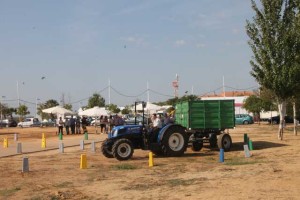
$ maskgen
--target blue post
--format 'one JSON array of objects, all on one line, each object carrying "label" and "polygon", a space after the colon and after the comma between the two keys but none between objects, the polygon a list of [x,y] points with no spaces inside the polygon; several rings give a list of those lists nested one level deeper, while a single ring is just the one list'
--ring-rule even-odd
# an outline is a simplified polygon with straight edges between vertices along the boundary
[{"label": "blue post", "polygon": [[220,149],[220,157],[219,155],[220,162],[224,162],[224,149]]}]

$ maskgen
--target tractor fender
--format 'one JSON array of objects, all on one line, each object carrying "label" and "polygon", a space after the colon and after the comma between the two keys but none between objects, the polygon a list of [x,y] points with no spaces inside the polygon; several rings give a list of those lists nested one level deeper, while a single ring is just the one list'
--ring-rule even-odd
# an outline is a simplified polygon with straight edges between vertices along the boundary
[{"label": "tractor fender", "polygon": [[159,131],[159,133],[157,139],[157,143],[160,144],[161,144],[161,142],[163,138],[166,131],[171,127],[178,127],[186,129],[182,126],[177,124],[169,124],[165,126]]}]

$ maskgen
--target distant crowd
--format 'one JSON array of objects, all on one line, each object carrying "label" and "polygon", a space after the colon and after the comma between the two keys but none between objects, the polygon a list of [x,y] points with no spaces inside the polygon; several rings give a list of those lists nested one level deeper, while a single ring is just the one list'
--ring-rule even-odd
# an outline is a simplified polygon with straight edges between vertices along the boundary
[{"label": "distant crowd", "polygon": [[[69,118],[66,118],[65,120],[60,117],[57,121],[58,133],[64,134],[64,128],[67,135],[72,134],[79,134],[87,132],[87,127],[90,123],[88,121],[86,116],[74,118],[73,115]],[[100,127],[100,133],[107,133],[111,131],[114,126],[124,125],[124,119],[118,115],[110,116],[105,116],[101,115],[99,119],[100,121],[99,123]],[[97,125],[95,122],[95,126]]]}]

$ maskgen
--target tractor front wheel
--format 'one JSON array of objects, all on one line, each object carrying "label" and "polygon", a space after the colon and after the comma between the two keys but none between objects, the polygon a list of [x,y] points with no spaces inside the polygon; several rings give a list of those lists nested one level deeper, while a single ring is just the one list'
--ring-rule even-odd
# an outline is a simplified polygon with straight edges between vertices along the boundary
[{"label": "tractor front wheel", "polygon": [[124,139],[120,139],[115,142],[112,148],[112,153],[115,158],[120,161],[127,160],[131,158],[133,154],[134,150],[132,143],[130,140],[123,138]]},{"label": "tractor front wheel", "polygon": [[107,139],[105,139],[102,144],[101,147],[101,151],[104,156],[108,158],[112,158],[114,157],[112,153],[112,148],[113,142],[111,142]]}]

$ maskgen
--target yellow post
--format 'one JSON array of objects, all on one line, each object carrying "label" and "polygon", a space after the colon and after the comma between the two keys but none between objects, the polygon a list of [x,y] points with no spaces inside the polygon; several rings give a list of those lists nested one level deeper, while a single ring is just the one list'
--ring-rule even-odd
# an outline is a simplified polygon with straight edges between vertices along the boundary
[{"label": "yellow post", "polygon": [[86,169],[87,167],[87,161],[86,154],[81,154],[80,169]]},{"label": "yellow post", "polygon": [[46,148],[46,138],[42,138],[42,141],[41,148]]},{"label": "yellow post", "polygon": [[45,134],[43,132],[42,135],[42,139],[45,138]]},{"label": "yellow post", "polygon": [[3,139],[3,148],[8,148],[8,141],[7,137]]},{"label": "yellow post", "polygon": [[149,152],[149,167],[153,167],[154,166],[153,159],[153,153],[151,152]]}]

